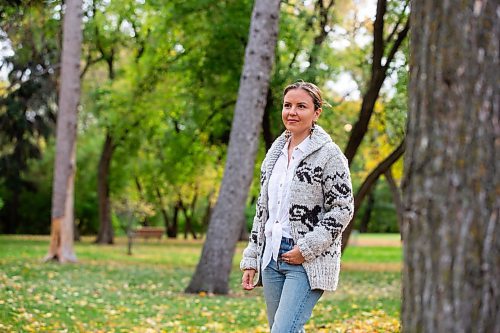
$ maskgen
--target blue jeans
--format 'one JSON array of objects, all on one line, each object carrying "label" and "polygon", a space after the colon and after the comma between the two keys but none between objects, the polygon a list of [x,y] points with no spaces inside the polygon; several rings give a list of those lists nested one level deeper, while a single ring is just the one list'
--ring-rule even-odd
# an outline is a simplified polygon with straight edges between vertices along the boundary
[{"label": "blue jeans", "polygon": [[280,258],[282,254],[292,249],[294,245],[292,239],[283,238],[281,242],[279,251],[278,262],[273,259],[262,272],[262,280],[269,324],[272,333],[287,333],[304,332],[304,325],[311,316],[313,308],[323,293],[323,290],[311,290],[307,275],[302,265],[294,265],[283,262]]}]

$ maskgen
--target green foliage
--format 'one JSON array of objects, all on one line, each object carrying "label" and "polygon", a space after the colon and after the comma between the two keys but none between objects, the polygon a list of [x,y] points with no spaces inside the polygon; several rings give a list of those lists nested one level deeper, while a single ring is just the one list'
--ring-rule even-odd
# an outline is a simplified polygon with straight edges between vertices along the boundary
[{"label": "green foliage", "polygon": [[[127,256],[125,239],[119,239],[116,246],[97,246],[87,239],[76,245],[76,252],[80,261],[79,265],[42,264],[39,259],[46,253],[48,237],[0,237],[0,330],[24,332],[30,331],[47,332],[62,330],[88,332],[102,331],[137,332],[146,330],[174,332],[199,332],[203,330],[219,332],[263,332],[267,330],[264,301],[261,287],[249,293],[240,290],[241,274],[237,268],[244,244],[239,243],[230,280],[231,290],[230,296],[213,296],[202,293],[198,295],[185,295],[183,290],[196,266],[201,250],[202,242],[186,241],[139,241],[134,244],[134,256]],[[356,327],[360,332],[399,332],[400,282],[400,261],[396,262],[394,258],[401,258],[401,250],[397,237],[376,237],[375,241],[389,242],[393,247],[363,247],[375,240],[369,236],[358,240],[360,246],[353,246],[346,252],[339,288],[335,293],[326,293],[315,308],[313,316],[305,329],[314,332],[329,331],[334,332]],[[364,255],[362,259],[351,256],[350,252],[355,250]]]},{"label": "green foliage", "polygon": [[[19,193],[19,216],[22,221],[27,221],[31,223],[21,223],[14,232],[27,234],[50,233],[50,228],[52,184],[54,153],[54,143],[49,141],[41,159],[31,160],[26,171],[21,174],[23,180],[31,186]],[[96,145],[101,146],[101,142],[95,136],[80,137],[81,145],[77,152],[77,170],[75,184],[75,222],[80,234],[95,234],[98,229],[96,188],[97,184],[95,171],[98,159]]]},{"label": "green foliage", "polygon": [[[399,227],[395,207],[392,198],[392,193],[385,179],[381,179],[373,190],[374,202],[370,216],[367,232],[374,233],[399,233]],[[365,201],[360,209],[360,212],[354,222],[355,226],[355,229],[358,229],[361,221],[366,213],[368,203]]]},{"label": "green foliage", "polygon": [[[35,1],[27,7],[14,4],[2,6],[0,24],[0,39],[4,44],[8,40],[14,53],[4,57],[1,66],[9,70],[8,74],[9,84],[0,95],[0,179],[5,206],[0,210],[0,221],[4,221],[0,227],[0,231],[12,233],[23,231],[40,232],[43,228],[43,217],[37,217],[33,209],[40,209],[41,215],[45,210],[42,188],[38,188],[34,182],[23,177],[23,173],[29,168],[30,162],[41,157],[46,140],[53,134],[55,121],[56,89],[56,73],[58,69],[60,47],[59,43],[60,35],[58,14],[60,10],[56,1],[45,4],[39,1]],[[26,223],[27,216],[32,216],[31,223]],[[26,204],[25,200],[32,201],[32,205]]]},{"label": "green foliage", "polygon": [[[180,232],[191,217],[195,233],[204,233],[209,208],[214,205],[222,175],[247,39],[253,0],[210,1],[206,0],[171,1],[95,0],[84,4],[84,41],[82,59],[83,70],[75,195],[75,217],[79,231],[84,234],[95,233],[98,227],[97,198],[97,169],[106,135],[112,137],[113,151],[109,175],[110,193],[117,232],[123,226],[122,202],[129,202],[135,224],[172,225],[175,218]],[[5,64],[11,66],[8,83],[0,86],[0,196],[5,204],[0,210],[0,232],[47,233],[50,223],[50,211],[56,93],[61,34],[61,1],[20,1],[22,5],[3,6],[0,10],[0,27],[7,35],[0,34],[13,47],[14,55],[5,59]],[[285,1],[281,6],[279,39],[266,113],[272,139],[283,131],[281,116],[282,91],[285,85],[300,79],[312,80],[323,88],[325,98],[333,107],[326,107],[319,122],[342,148],[347,142],[350,127],[357,119],[361,102],[352,98],[344,99],[329,87],[340,75],[348,73],[364,92],[370,72],[371,20],[355,20],[359,4],[350,0],[338,0],[328,18],[327,29],[332,29],[319,47],[314,39],[322,33],[318,7],[308,1]],[[395,88],[384,94],[380,100],[366,139],[351,167],[356,189],[370,171],[397,145],[404,134],[407,71],[406,67],[407,43],[396,64],[390,67]],[[254,209],[252,199],[258,192],[259,167],[266,150],[262,141],[259,151],[246,216],[251,222]],[[379,197],[376,217],[392,226],[394,219],[390,196]],[[387,35],[398,20],[403,0],[388,2]],[[395,168],[395,178],[401,178],[402,163]],[[140,214],[146,205],[151,212],[146,216]],[[379,230],[395,230],[388,226]],[[317,60],[308,65],[312,56]],[[357,43],[360,38],[368,42]]]}]

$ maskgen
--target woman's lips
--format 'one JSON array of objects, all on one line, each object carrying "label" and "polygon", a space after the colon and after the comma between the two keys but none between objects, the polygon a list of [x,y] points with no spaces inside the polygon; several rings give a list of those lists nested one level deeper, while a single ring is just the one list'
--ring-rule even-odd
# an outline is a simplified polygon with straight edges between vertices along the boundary
[{"label": "woman's lips", "polygon": [[296,123],[299,121],[297,120],[288,119],[287,121],[290,123]]}]

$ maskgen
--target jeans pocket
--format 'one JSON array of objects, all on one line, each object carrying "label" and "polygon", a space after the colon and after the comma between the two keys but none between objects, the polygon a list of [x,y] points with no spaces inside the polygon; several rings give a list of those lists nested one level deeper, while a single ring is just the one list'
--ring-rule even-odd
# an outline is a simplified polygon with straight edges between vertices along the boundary
[{"label": "jeans pocket", "polygon": [[282,241],[280,245],[279,254],[278,252],[278,256],[280,259],[282,255],[287,252],[293,249],[293,244],[283,241]]}]

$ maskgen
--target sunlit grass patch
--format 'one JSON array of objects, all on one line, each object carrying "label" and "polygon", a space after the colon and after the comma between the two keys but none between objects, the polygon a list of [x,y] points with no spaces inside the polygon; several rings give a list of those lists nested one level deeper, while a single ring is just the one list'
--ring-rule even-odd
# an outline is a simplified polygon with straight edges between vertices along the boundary
[{"label": "sunlit grass patch", "polygon": [[[126,240],[120,237],[114,246],[100,246],[93,244],[90,237],[74,245],[80,263],[65,265],[40,262],[48,248],[48,237],[30,236],[0,236],[0,332],[227,332],[268,332],[261,287],[249,293],[240,290],[241,275],[237,268],[244,242],[239,243],[234,260],[234,269],[230,278],[231,292],[228,296],[190,295],[182,293],[193,273],[201,252],[202,241],[164,240],[159,242],[155,240],[135,242],[133,256],[126,255]],[[326,293],[319,302],[308,327],[310,332],[397,332],[400,301],[400,273],[397,269],[401,249],[396,247],[353,247],[346,250],[338,290],[334,293]]]}]

